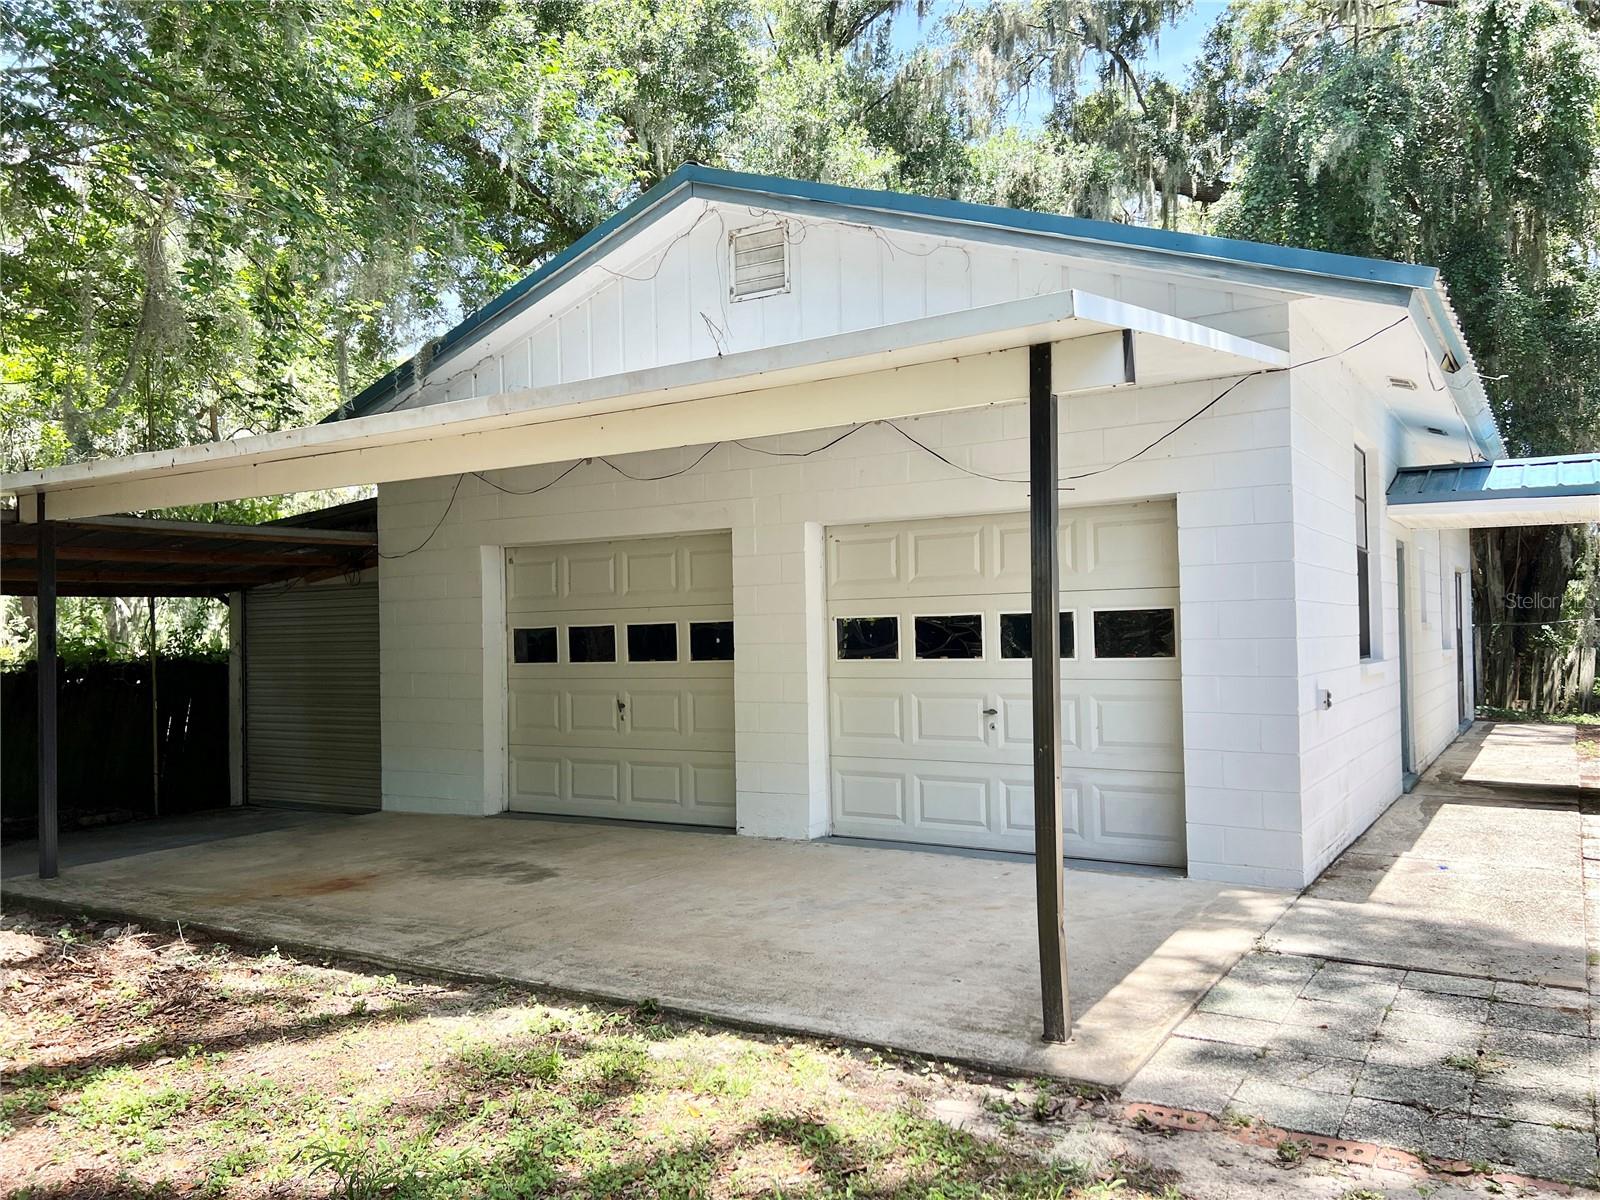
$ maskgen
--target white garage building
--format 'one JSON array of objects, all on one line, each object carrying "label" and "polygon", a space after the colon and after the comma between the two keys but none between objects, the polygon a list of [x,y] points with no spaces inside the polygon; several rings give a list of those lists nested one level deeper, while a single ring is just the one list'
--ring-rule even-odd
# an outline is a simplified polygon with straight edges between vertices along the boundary
[{"label": "white garage building", "polygon": [[1442,473],[1401,470],[1492,460],[1504,453],[1475,370],[1433,269],[688,166],[357,398],[349,410],[312,429],[10,478],[25,519],[53,518],[349,483],[378,483],[382,807],[456,814],[527,813],[722,827],[755,837],[843,837],[1026,853],[1034,848],[1029,491],[1030,395],[1053,394],[1058,430],[1061,782],[1066,853],[1082,858],[1183,868],[1192,876],[1292,888],[1308,883],[1471,719],[1469,526],[1600,517],[1593,489],[1565,487],[1560,464],[1531,464],[1490,503],[1476,506]]}]

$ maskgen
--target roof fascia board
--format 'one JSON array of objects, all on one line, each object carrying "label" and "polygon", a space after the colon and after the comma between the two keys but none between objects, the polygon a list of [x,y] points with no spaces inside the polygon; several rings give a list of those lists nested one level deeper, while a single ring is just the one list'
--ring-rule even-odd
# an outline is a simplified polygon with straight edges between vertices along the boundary
[{"label": "roof fascia board", "polygon": [[[1414,291],[1408,306],[1414,327],[1428,357],[1427,367],[1429,379],[1437,372],[1446,393],[1466,426],[1472,441],[1488,459],[1505,458],[1506,448],[1469,351],[1455,330],[1454,322],[1445,309],[1436,287]],[[1451,374],[1444,371],[1442,363],[1447,351],[1462,367],[1467,377],[1458,383],[1453,383]]]},{"label": "roof fascia board", "polygon": [[1542,498],[1528,494],[1511,497],[1457,499],[1406,505],[1391,505],[1389,516],[1397,524],[1410,528],[1485,528],[1521,525],[1582,524],[1600,522],[1600,496],[1543,497],[1545,504],[1528,503]]},{"label": "roof fascia board", "polygon": [[1559,486],[1545,487],[1506,489],[1495,491],[1470,491],[1449,493],[1442,496],[1438,493],[1387,496],[1388,506],[1397,506],[1458,503],[1467,504],[1498,500],[1514,500],[1520,498],[1563,498],[1600,497],[1600,491],[1590,486],[1575,485],[1564,487]]},{"label": "roof fascia board", "polygon": [[[1219,369],[1219,375],[1283,367],[1288,357],[1278,349],[1114,300],[1076,291],[1065,291],[827,337],[600,378],[390,412],[238,440],[140,454],[0,477],[0,489],[23,496],[171,476],[171,472],[206,472],[395,444],[423,442],[594,413],[615,414],[666,403],[738,394],[929,363],[1128,328],[1226,354],[1233,359]],[[22,508],[24,520],[37,519],[31,502]]]}]

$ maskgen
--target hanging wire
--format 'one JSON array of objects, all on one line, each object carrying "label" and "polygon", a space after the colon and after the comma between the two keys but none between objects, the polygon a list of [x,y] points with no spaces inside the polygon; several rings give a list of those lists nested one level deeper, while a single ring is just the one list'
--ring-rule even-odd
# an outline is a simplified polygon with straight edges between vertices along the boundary
[{"label": "hanging wire", "polygon": [[[816,447],[802,451],[770,450],[740,439],[720,440],[710,443],[700,455],[684,467],[657,475],[633,475],[605,456],[579,459],[546,483],[527,490],[509,488],[476,471],[469,473],[504,494],[534,495],[555,485],[586,463],[599,462],[630,481],[650,482],[676,478],[697,468],[721,445],[735,445],[754,453],[781,458],[805,458],[826,451],[867,428],[882,425],[941,463],[960,473],[991,482],[1028,485],[1031,480],[991,474],[964,466],[908,432],[892,419],[854,425]],[[1143,456],[1216,407],[1220,402],[1250,379],[1288,373],[1345,356],[1409,320],[1409,313],[1340,349],[1286,366],[1267,368],[1241,375],[1205,404],[1135,452],[1103,467],[1058,478],[1058,485],[1064,485],[1110,472]],[[466,472],[458,476],[450,498],[434,527],[416,548],[397,554],[379,556],[387,560],[403,558],[426,547],[441,528],[453,506]],[[1061,491],[1076,490],[1069,486],[1058,486]]]}]

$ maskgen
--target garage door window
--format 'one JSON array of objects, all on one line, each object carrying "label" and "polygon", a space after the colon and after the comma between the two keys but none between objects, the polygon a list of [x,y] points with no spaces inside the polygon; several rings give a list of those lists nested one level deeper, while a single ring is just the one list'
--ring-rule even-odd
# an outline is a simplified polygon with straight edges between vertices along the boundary
[{"label": "garage door window", "polygon": [[514,662],[519,663],[557,663],[557,629],[553,627],[517,628],[514,632]]},{"label": "garage door window", "polygon": [[734,655],[733,621],[698,621],[691,623],[689,636],[691,660],[696,662],[715,661],[733,661]]},{"label": "garage door window", "polygon": [[898,618],[893,616],[879,617],[841,617],[836,620],[836,646],[838,659],[842,661],[863,660],[893,660],[899,658]]},{"label": "garage door window", "polygon": [[918,659],[982,659],[983,653],[982,614],[960,614],[944,616],[916,616],[914,620],[915,654]]},{"label": "garage door window", "polygon": [[[1002,659],[1031,659],[1032,647],[1032,618],[1030,613],[1002,613],[1000,617],[1000,654]],[[1062,659],[1073,659],[1075,655],[1075,626],[1072,612],[1064,611],[1059,614],[1059,654]]]},{"label": "garage door window", "polygon": [[629,624],[627,628],[627,640],[628,658],[630,662],[676,662],[678,657],[678,629],[675,622]]},{"label": "garage door window", "polygon": [[1105,659],[1157,658],[1176,657],[1175,612],[1169,608],[1102,610],[1094,612],[1094,657]]},{"label": "garage door window", "polygon": [[613,625],[597,625],[593,626],[568,626],[569,662],[574,663],[610,663],[616,661],[616,631]]}]

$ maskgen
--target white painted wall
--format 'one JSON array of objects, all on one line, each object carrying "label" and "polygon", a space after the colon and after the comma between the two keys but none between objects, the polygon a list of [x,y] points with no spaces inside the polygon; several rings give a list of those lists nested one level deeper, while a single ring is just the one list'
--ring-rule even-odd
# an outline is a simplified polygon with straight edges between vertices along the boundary
[{"label": "white painted wall", "polygon": [[[1151,271],[1108,267],[1094,258],[1023,250],[974,240],[940,238],[695,200],[634,235],[599,263],[465,350],[439,363],[400,408],[591,378],[821,337],[1074,288],[1117,299],[1285,348],[1280,295],[1253,289],[1226,289]],[[783,219],[789,229],[790,288],[784,293],[740,302],[729,299],[728,234],[737,229],[769,223]]]},{"label": "white painted wall", "polygon": [[[499,732],[485,730],[485,687],[504,648],[486,645],[483,590],[488,547],[717,529],[732,530],[735,617],[738,826],[748,834],[811,838],[827,831],[826,723],[816,717],[826,669],[820,535],[826,525],[1023,510],[1026,485],[975,478],[945,465],[886,427],[870,427],[824,453],[805,459],[770,458],[736,446],[719,446],[696,468],[668,480],[634,482],[595,462],[536,495],[510,495],[469,474],[449,514],[432,535],[456,482],[453,477],[383,486],[379,495],[381,550],[383,559],[382,651],[384,675],[385,807],[418,811],[486,813],[500,808]],[[1297,665],[1295,660],[1288,376],[1252,379],[1153,453],[1075,485],[1062,499],[1068,505],[1176,496],[1178,509],[1184,710],[1190,871],[1199,877],[1298,887],[1304,875],[1298,805]],[[1063,406],[1062,470],[1083,471],[1129,456],[1216,396],[1223,383],[1182,385],[1073,399]],[[904,422],[904,429],[968,469],[1001,476],[1026,474],[1026,406],[1006,405]],[[618,458],[615,464],[635,476],[663,475],[694,462],[702,447]],[[497,472],[490,477],[506,490],[529,491],[557,476],[563,466]],[[765,444],[769,448],[804,450],[830,439],[823,431]]]},{"label": "white painted wall", "polygon": [[[1250,380],[1151,454],[1072,485],[1064,505],[1175,496],[1178,514],[1188,860],[1196,877],[1284,887],[1304,885],[1400,793],[1395,537],[1381,498],[1407,443],[1385,400],[1338,359]],[[454,476],[380,487],[380,538],[383,560],[384,806],[421,811],[489,813],[504,807],[502,705],[495,693],[504,650],[489,631],[494,558],[505,546],[726,529],[733,533],[738,826],[746,834],[810,838],[827,832],[826,646],[820,544],[827,525],[1023,510],[1026,486],[963,475],[884,427],[872,427],[814,458],[774,458],[726,444],[681,476],[652,480],[693,464],[703,447],[615,459],[634,481],[597,462],[532,495],[567,464],[493,473],[503,492],[470,474],[441,525]],[[1318,332],[1339,338],[1361,312],[1118,268],[1083,259],[808,220],[794,223],[790,293],[738,304],[727,299],[726,232],[773,214],[692,204],[629,242],[580,286],[568,286],[434,373],[409,405],[570,380],[812,337],[1075,286],[1290,348],[1298,362],[1335,350]],[[1068,475],[1121,462],[1213,400],[1226,382],[1100,393],[1063,404],[1061,461]],[[1440,574],[1467,567],[1465,534],[1411,536],[1413,583],[1427,594],[1427,622],[1414,606],[1413,726],[1420,769],[1454,734],[1454,647],[1446,644]],[[1024,406],[1008,405],[905,421],[905,429],[970,471],[1021,478],[1026,472]],[[1352,458],[1357,442],[1369,449],[1379,632],[1373,661],[1357,660]],[[830,430],[764,444],[794,451],[821,445]],[[1373,309],[1373,329],[1395,318]]]},{"label": "white painted wall", "polygon": [[[1383,495],[1405,452],[1405,433],[1377,396],[1336,359],[1296,370],[1291,376],[1295,582],[1299,653],[1298,719],[1304,868],[1308,883],[1401,793],[1399,618],[1396,582],[1397,541],[1409,545],[1411,708],[1415,769],[1420,773],[1457,734],[1452,595],[1440,600],[1441,572],[1470,574],[1468,533],[1406,530],[1389,521]],[[1368,454],[1374,642],[1370,660],[1359,659],[1355,536],[1354,449],[1359,444]],[[1297,359],[1313,358],[1327,350],[1299,305],[1291,317]],[[1469,706],[1472,692],[1470,584],[1464,590]],[[1323,707],[1323,694],[1332,691],[1333,707]]]}]

